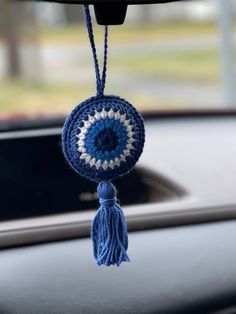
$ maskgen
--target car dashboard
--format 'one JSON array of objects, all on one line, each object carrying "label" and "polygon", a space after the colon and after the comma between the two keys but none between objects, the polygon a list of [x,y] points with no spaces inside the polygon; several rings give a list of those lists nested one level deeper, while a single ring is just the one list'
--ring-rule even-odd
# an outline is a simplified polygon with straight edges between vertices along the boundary
[{"label": "car dashboard", "polygon": [[[234,115],[182,116],[155,116],[145,118],[146,130],[146,142],[144,152],[136,168],[128,176],[117,180],[118,191],[124,196],[121,200],[127,220],[129,232],[129,249],[130,263],[125,263],[119,267],[98,267],[92,257],[92,245],[89,237],[91,220],[94,215],[97,201],[95,186],[73,173],[63,160],[60,143],[61,125],[41,129],[0,132],[1,166],[2,179],[5,183],[1,192],[2,205],[0,231],[0,245],[2,249],[0,255],[0,314],[29,314],[133,313],[236,313],[236,253],[235,249],[236,231],[236,197],[235,193],[236,181],[236,124]],[[24,145],[30,148],[25,155]]]}]

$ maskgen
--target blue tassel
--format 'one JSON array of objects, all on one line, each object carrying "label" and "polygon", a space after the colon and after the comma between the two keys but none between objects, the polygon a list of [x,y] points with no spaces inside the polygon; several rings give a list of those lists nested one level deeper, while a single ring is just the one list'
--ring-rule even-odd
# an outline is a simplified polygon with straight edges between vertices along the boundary
[{"label": "blue tassel", "polygon": [[94,256],[96,260],[98,265],[107,265],[105,266],[115,265],[119,266],[123,261],[129,261],[129,258],[126,252],[128,247],[128,243],[127,230],[125,218],[122,210],[117,203],[116,194],[116,190],[113,184],[108,181],[103,181],[99,183],[97,190],[99,195],[100,207],[97,212],[92,224],[91,231],[91,235],[93,242]]}]

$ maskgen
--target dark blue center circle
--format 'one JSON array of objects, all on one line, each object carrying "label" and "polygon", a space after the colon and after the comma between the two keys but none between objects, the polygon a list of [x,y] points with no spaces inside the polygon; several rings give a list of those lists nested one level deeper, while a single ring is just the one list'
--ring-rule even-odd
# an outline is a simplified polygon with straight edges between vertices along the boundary
[{"label": "dark blue center circle", "polygon": [[109,152],[115,149],[117,145],[118,141],[118,139],[117,134],[111,129],[113,128],[105,128],[97,134],[94,141],[94,145],[96,146],[97,150],[99,150],[103,152],[107,151]]}]

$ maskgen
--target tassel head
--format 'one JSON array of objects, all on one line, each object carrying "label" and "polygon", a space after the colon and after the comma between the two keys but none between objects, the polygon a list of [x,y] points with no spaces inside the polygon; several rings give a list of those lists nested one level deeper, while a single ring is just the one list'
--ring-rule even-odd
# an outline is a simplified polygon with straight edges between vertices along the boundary
[{"label": "tassel head", "polygon": [[127,227],[124,215],[122,210],[117,202],[116,195],[116,190],[113,184],[108,181],[103,181],[99,183],[97,190],[99,195],[100,208],[98,210],[91,227],[91,235],[93,242],[94,256],[98,265],[107,265],[105,266],[115,265],[119,266],[123,261],[129,261],[129,258],[126,252],[128,247]]}]

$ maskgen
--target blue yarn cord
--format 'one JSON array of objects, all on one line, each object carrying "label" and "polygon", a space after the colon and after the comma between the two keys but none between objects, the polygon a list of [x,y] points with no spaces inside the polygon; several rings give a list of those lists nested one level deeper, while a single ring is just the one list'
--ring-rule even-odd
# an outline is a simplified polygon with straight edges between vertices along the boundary
[{"label": "blue yarn cord", "polygon": [[101,77],[100,72],[98,60],[96,48],[93,31],[92,22],[89,7],[89,5],[85,5],[85,10],[86,24],[89,38],[93,56],[94,62],[96,79],[96,83],[97,95],[103,95],[105,87],[106,79],[107,61],[108,41],[108,26],[104,26],[104,58],[102,75]]},{"label": "blue yarn cord", "polygon": [[113,265],[120,266],[121,262],[129,261],[129,258],[126,252],[128,248],[128,243],[127,228],[125,218],[122,210],[117,202],[116,195],[116,190],[113,184],[108,181],[103,181],[99,183],[97,191],[99,195],[100,206],[92,223],[91,230],[91,235],[93,243],[94,256],[96,260],[98,265],[104,265],[108,266]]}]

